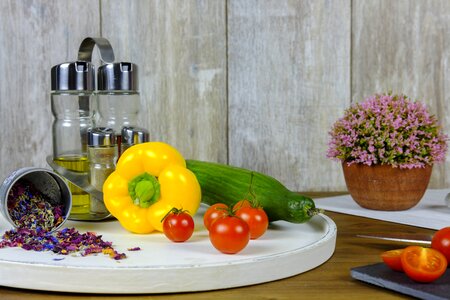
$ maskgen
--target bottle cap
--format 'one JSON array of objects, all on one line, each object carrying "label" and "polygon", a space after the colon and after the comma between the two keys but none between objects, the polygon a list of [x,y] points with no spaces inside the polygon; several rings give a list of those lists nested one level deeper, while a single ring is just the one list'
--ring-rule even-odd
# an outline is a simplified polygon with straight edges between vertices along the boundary
[{"label": "bottle cap", "polygon": [[98,90],[106,90],[110,91],[115,90],[121,90],[138,91],[138,70],[137,65],[129,62],[119,62],[117,63],[113,63],[101,65],[98,69]]},{"label": "bottle cap", "polygon": [[72,90],[86,90],[91,91],[95,90],[95,83],[94,66],[90,62],[84,61],[77,61],[73,62],[68,62],[56,65],[51,68],[51,90],[55,91]]},{"label": "bottle cap", "polygon": [[100,127],[95,127],[97,128],[93,128],[88,131],[88,146],[92,147],[101,146],[113,146],[116,144],[114,131],[112,128]]},{"label": "bottle cap", "polygon": [[137,127],[133,127],[129,126],[131,127],[123,127],[121,131],[122,139],[122,144],[131,145],[147,142],[149,141],[149,134],[147,130],[143,128]]}]

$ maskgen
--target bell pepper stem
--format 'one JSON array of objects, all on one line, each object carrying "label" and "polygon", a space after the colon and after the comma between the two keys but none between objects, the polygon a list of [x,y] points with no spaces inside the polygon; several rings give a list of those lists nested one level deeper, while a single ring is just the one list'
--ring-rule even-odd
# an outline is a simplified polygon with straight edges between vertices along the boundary
[{"label": "bell pepper stem", "polygon": [[160,185],[156,177],[149,174],[145,172],[145,173],[137,176],[129,182],[128,186],[128,190],[129,194],[132,199],[134,204],[143,208],[148,208],[158,200],[160,196]]}]

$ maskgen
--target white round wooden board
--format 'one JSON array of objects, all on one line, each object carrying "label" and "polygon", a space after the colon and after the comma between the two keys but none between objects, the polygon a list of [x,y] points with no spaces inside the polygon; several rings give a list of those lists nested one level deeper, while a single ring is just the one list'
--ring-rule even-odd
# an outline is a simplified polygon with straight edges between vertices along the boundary
[{"label": "white round wooden board", "polygon": [[[325,215],[317,215],[305,224],[295,224],[279,221],[272,223],[268,231],[259,240],[251,240],[245,249],[234,255],[222,254],[213,247],[209,240],[207,230],[203,227],[201,218],[205,207],[201,207],[195,218],[196,228],[191,239],[183,243],[172,243],[161,233],[154,233],[147,235],[132,234],[124,230],[117,221],[96,223],[67,221],[63,227],[74,227],[82,232],[92,231],[102,235],[104,240],[112,242],[116,250],[128,254],[126,259],[116,261],[103,254],[82,257],[78,255],[59,255],[49,252],[28,251],[18,248],[0,248],[0,285],[17,288],[82,293],[138,294],[151,293],[167,293],[201,291],[230,288],[255,284],[277,280],[299,274],[319,266],[331,257],[335,249],[337,230],[335,223]],[[1,235],[11,227],[5,220],[0,219],[0,229]],[[128,251],[127,248],[140,247],[142,251]]]}]

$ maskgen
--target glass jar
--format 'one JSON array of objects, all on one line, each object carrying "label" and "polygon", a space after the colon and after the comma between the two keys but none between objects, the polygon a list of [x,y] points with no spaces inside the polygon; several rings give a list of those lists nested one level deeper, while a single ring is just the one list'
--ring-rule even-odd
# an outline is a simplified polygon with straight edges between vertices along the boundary
[{"label": "glass jar", "polygon": [[[115,137],[114,130],[110,128],[97,127],[90,130],[88,134],[88,150],[89,172],[89,181],[92,186],[102,193],[103,185],[107,178],[115,169],[115,163],[117,159],[117,146],[115,143]],[[103,197],[102,199],[96,198],[91,195],[90,210],[90,214],[96,219],[101,219],[109,217],[110,215],[104,204]]]},{"label": "glass jar", "polygon": [[140,96],[138,90],[138,73],[136,64],[126,62],[120,62],[102,65],[98,68],[98,109],[97,122],[98,126],[112,128],[116,136],[116,142],[118,146],[120,156],[120,152],[122,140],[121,133],[121,129],[126,126],[138,126],[139,121],[140,103]]},{"label": "glass jar", "polygon": [[[52,128],[53,150],[53,161],[68,170],[80,173],[88,173],[87,148],[87,131],[94,126],[94,108],[96,104],[94,67],[90,62],[82,61],[74,61],[60,64],[52,67],[51,72],[51,107],[54,118]],[[89,214],[90,204],[90,195],[75,185],[68,181],[69,188],[72,194],[72,207],[69,219],[80,220],[85,219],[86,214]]]}]

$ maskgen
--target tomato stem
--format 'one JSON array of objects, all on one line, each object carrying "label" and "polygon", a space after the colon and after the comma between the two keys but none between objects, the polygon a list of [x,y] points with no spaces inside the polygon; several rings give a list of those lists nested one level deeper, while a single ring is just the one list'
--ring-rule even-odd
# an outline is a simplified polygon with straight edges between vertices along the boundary
[{"label": "tomato stem", "polygon": [[234,216],[236,215],[236,211],[240,208],[237,208],[236,210],[232,207],[234,206],[228,206],[226,207],[217,207],[216,210],[218,210],[225,211],[228,217],[229,216]]},{"label": "tomato stem", "polygon": [[[253,183],[254,173],[252,170],[250,173],[251,177],[250,178],[250,183],[248,189],[248,191],[244,199],[245,199],[249,202],[251,207],[256,208],[261,208],[261,206],[253,189]],[[240,208],[239,206],[238,210]]]},{"label": "tomato stem", "polygon": [[161,220],[162,223],[165,219],[166,219],[168,215],[172,213],[178,215],[185,212],[189,214],[190,216],[190,212],[187,210],[183,210],[183,208],[177,209],[179,208],[174,207],[170,210],[169,210]]}]

